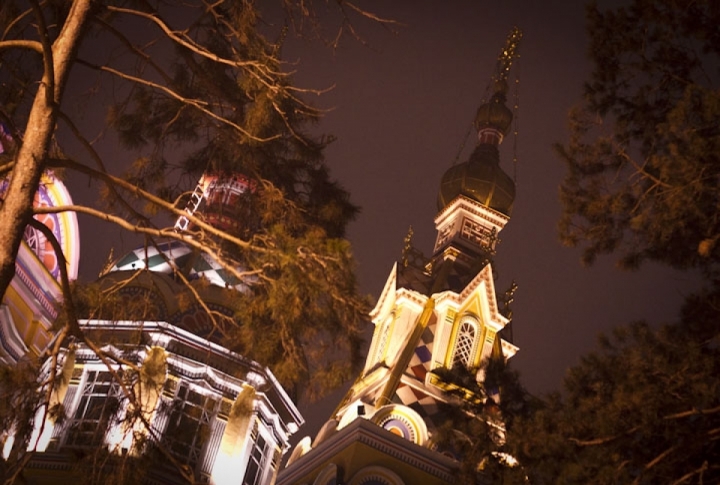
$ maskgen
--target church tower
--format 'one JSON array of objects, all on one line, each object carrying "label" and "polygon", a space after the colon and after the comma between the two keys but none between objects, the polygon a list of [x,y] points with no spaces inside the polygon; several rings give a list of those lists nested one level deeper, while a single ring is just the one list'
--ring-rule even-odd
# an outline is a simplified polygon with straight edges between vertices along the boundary
[{"label": "church tower", "polygon": [[[432,435],[442,419],[440,405],[457,399],[433,371],[461,366],[474,371],[489,357],[508,359],[519,349],[503,338],[501,332],[510,322],[497,300],[491,259],[495,252],[498,235],[510,219],[515,193],[514,181],[500,167],[498,146],[510,129],[513,115],[506,105],[508,71],[515,57],[522,32],[514,28],[499,58],[490,99],[479,107],[475,121],[479,141],[469,159],[448,169],[442,177],[438,198],[438,213],[435,219],[437,237],[431,258],[426,259],[412,245],[408,236],[401,260],[395,264],[375,307],[370,314],[375,329],[364,369],[334,413],[312,442],[308,436],[297,445],[277,482],[282,485],[299,484],[327,485],[336,483],[397,485],[452,483],[457,461],[438,451]],[[479,370],[476,376],[479,383],[484,377]]]}]

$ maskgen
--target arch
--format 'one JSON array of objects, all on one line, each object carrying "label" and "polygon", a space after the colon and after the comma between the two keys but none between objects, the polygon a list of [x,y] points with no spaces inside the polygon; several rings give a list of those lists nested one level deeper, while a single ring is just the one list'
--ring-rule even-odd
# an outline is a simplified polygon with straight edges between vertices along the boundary
[{"label": "arch", "polygon": [[378,466],[368,466],[359,470],[348,483],[348,485],[405,485],[402,479],[394,472],[384,467]]},{"label": "arch", "polygon": [[371,421],[381,427],[418,445],[425,445],[428,439],[428,435],[426,423],[418,413],[409,407],[395,404],[380,407],[372,416]]},{"label": "arch", "polygon": [[338,485],[338,467],[334,463],[330,463],[324,468],[316,478],[313,483],[313,485]]},{"label": "arch", "polygon": [[[77,214],[73,211],[60,211],[52,213],[37,214],[33,216],[36,220],[43,224],[51,231],[59,243],[66,261],[66,268],[69,279],[75,280],[78,274],[80,251],[80,241]],[[34,196],[33,207],[55,207],[72,206],[73,204],[70,194],[65,185],[57,178],[51,170],[45,170],[42,174],[38,188]],[[60,280],[59,260],[53,247],[43,234],[28,225],[24,232],[24,239],[32,251],[55,279]],[[9,187],[9,178],[5,178],[0,181],[0,194],[4,193]]]},{"label": "arch", "polygon": [[466,367],[470,367],[477,338],[477,326],[471,320],[465,319],[460,324],[455,341],[453,352],[453,366],[460,364]]},{"label": "arch", "polygon": [[482,328],[480,324],[480,320],[475,316],[470,314],[466,314],[459,318],[456,322],[453,329],[451,343],[448,347],[448,356],[446,362],[446,367],[451,368],[457,365],[461,365],[467,368],[471,368],[478,365],[478,343],[480,340]]}]

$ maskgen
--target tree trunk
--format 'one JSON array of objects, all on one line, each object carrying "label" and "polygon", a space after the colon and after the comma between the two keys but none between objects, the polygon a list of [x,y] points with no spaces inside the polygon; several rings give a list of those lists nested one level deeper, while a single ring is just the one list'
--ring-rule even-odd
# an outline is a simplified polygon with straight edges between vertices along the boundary
[{"label": "tree trunk", "polygon": [[92,0],[74,0],[62,30],[53,44],[44,49],[44,73],[32,105],[23,139],[15,159],[15,165],[12,171],[10,183],[0,210],[0,301],[4,295],[15,273],[15,261],[24,230],[32,213],[32,204],[46,160],[49,145],[55,130],[57,114],[64,88],[78,48],[83,28],[87,22]]}]

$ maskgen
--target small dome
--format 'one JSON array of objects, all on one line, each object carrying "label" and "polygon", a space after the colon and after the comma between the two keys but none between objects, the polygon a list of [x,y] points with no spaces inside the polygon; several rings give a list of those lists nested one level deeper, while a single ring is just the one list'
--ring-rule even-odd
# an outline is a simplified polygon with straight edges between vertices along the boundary
[{"label": "small dome", "polygon": [[486,128],[496,128],[503,136],[506,135],[512,123],[513,117],[512,111],[505,105],[505,95],[501,92],[496,92],[491,98],[489,102],[480,106],[477,111],[475,121],[475,127],[479,130]]},{"label": "small dome", "polygon": [[505,215],[510,216],[515,196],[515,185],[512,179],[499,167],[499,155],[497,147],[491,145],[479,144],[468,161],[454,166],[447,170],[442,178],[438,199],[438,209],[442,210],[459,195],[463,195]]}]

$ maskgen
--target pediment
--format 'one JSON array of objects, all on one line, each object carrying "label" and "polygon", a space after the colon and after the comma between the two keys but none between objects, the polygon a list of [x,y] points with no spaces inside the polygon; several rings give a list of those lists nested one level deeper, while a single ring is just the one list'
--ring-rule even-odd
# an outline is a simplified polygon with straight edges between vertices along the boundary
[{"label": "pediment", "polygon": [[390,312],[395,303],[397,287],[397,263],[395,263],[392,268],[384,287],[378,299],[374,308],[369,313],[371,320],[375,321],[378,316],[386,314]]},{"label": "pediment", "polygon": [[491,264],[487,264],[466,286],[461,292],[446,291],[436,296],[437,307],[448,305],[459,313],[471,313],[476,315],[496,332],[502,329],[510,322],[505,316],[501,314],[498,305]]}]

